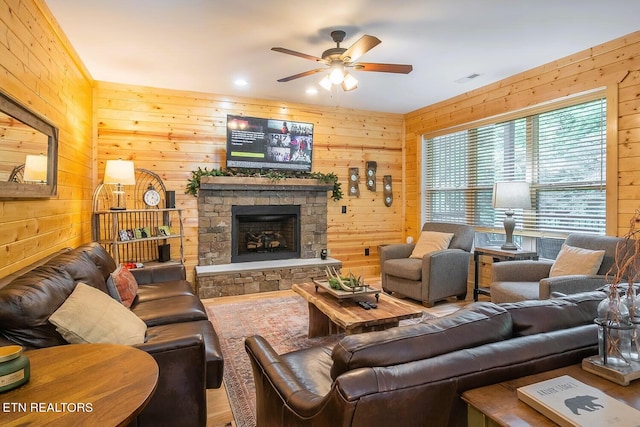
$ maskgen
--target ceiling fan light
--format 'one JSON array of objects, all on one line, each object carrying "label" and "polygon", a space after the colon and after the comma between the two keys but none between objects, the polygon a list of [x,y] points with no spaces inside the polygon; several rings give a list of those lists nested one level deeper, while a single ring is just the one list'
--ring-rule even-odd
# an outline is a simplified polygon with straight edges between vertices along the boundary
[{"label": "ceiling fan light", "polygon": [[353,90],[357,88],[358,82],[356,78],[354,77],[349,73],[345,73],[344,78],[344,79],[341,86],[344,91],[349,91]]},{"label": "ceiling fan light", "polygon": [[343,82],[344,78],[344,71],[340,68],[335,68],[330,72],[329,76],[330,82],[336,85],[339,85]]},{"label": "ceiling fan light", "polygon": [[326,90],[329,91],[331,90],[332,84],[330,80],[328,75],[325,75],[321,80],[319,83],[320,86]]}]

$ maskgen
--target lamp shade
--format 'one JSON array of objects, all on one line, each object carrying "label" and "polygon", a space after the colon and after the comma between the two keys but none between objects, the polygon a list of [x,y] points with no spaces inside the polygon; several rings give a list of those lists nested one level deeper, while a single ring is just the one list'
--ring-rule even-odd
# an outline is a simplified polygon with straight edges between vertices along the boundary
[{"label": "lamp shade", "polygon": [[120,159],[116,160],[106,160],[105,172],[103,182],[105,184],[135,185],[135,170],[133,162]]},{"label": "lamp shade", "polygon": [[326,90],[330,92],[334,85],[339,86],[346,92],[354,90],[358,87],[358,83],[357,79],[347,72],[342,68],[335,68],[328,74],[327,74],[320,80],[319,85]]},{"label": "lamp shade", "polygon": [[23,180],[29,182],[37,182],[46,183],[47,179],[47,156],[41,155],[27,155],[25,163],[23,176]]},{"label": "lamp shade", "polygon": [[345,73],[343,82],[342,82],[341,86],[344,91],[349,91],[353,90],[357,88],[358,82],[356,78],[354,77],[349,73]]},{"label": "lamp shade", "polygon": [[529,183],[524,182],[495,182],[493,190],[493,208],[518,209],[531,209],[531,200]]}]

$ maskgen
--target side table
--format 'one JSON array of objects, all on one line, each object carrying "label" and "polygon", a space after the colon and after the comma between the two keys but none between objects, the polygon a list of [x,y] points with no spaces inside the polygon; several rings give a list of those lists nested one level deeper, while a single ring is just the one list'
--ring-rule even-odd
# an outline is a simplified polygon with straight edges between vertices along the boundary
[{"label": "side table", "polygon": [[605,379],[585,371],[578,364],[565,367],[470,390],[462,392],[462,399],[468,404],[468,427],[524,426],[556,426],[556,424],[527,404],[518,400],[516,388],[564,375],[568,375],[576,379],[600,390],[606,394],[623,402],[635,408],[640,410],[640,401],[637,397],[640,393],[640,381],[633,382],[627,387],[621,386]]},{"label": "side table", "polygon": [[503,249],[499,246],[488,246],[484,247],[475,247],[474,250],[474,269],[475,267],[473,300],[478,301],[479,294],[491,296],[489,288],[479,286],[479,260],[480,256],[485,255],[491,256],[495,262],[503,261],[524,260],[537,260],[539,255],[534,251],[527,251],[519,249],[515,250],[509,250]]},{"label": "side table", "polygon": [[142,411],[154,393],[158,379],[158,367],[154,359],[148,353],[130,346],[106,344],[70,344],[28,351],[23,353],[30,359],[30,381],[15,389],[0,394],[0,420],[3,425],[21,425],[126,426]]}]

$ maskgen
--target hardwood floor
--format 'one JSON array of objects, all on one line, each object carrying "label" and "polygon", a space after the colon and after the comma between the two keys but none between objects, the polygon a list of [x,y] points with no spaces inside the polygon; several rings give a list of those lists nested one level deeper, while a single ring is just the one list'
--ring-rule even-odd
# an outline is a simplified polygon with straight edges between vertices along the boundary
[{"label": "hardwood floor", "polygon": [[[207,427],[220,427],[235,426],[235,423],[224,385],[219,389],[207,390]],[[406,299],[403,301],[413,303],[420,307],[425,311],[435,316],[440,317],[444,316],[453,312],[472,301],[473,291],[467,293],[467,300],[463,301],[458,301],[454,298],[435,304],[434,307],[424,307],[417,301]],[[204,299],[203,303],[209,306],[228,303],[261,299],[262,298],[270,298],[278,296],[284,296],[295,295],[294,291],[288,290],[283,291],[269,292],[235,296],[208,299]]]}]

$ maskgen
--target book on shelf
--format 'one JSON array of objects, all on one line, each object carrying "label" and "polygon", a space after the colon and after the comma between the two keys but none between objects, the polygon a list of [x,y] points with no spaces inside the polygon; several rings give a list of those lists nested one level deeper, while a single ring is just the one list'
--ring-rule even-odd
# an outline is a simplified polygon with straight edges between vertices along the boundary
[{"label": "book on shelf", "polygon": [[169,226],[165,225],[163,225],[158,227],[157,228],[157,236],[169,236],[172,234]]},{"label": "book on shelf", "polygon": [[119,236],[121,241],[128,241],[133,240],[136,238],[133,229],[122,229],[124,230],[119,230]]},{"label": "book on shelf", "polygon": [[136,239],[145,238],[151,237],[151,235],[149,227],[141,227],[139,228],[135,228],[134,230],[134,234]]},{"label": "book on shelf", "polygon": [[598,426],[635,427],[640,426],[640,411],[604,393],[598,389],[581,382],[570,376],[566,375],[517,388],[517,395],[519,399],[561,426]]}]

